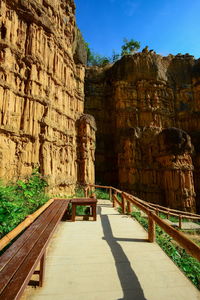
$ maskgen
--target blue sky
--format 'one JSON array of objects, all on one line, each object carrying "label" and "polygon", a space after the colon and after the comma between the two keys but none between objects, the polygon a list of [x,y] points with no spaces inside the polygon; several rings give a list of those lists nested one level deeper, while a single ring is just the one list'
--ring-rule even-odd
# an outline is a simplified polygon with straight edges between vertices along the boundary
[{"label": "blue sky", "polygon": [[123,42],[123,38],[134,39],[141,42],[141,50],[147,45],[157,53],[164,55],[182,53],[182,54],[189,53],[197,58],[200,58],[200,0],[110,0],[75,0],[76,8],[76,15],[77,23],[85,39],[89,44],[91,49],[100,54],[107,56],[111,56],[113,50],[119,53]]}]

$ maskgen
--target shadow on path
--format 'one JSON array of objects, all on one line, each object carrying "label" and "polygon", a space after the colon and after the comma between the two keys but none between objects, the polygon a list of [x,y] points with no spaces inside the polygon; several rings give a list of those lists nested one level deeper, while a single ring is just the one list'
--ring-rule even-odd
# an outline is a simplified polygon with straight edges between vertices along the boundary
[{"label": "shadow on path", "polygon": [[113,235],[110,223],[107,215],[103,215],[101,205],[98,208],[98,213],[100,217],[104,235],[103,239],[107,242],[109,246],[115,261],[115,265],[121,285],[123,292],[123,298],[117,299],[118,300],[147,300],[144,295],[142,288],[138,279],[134,271],[133,270],[129,261],[121,246],[119,245],[117,241],[140,242],[147,242],[143,239],[131,239],[115,238]]}]

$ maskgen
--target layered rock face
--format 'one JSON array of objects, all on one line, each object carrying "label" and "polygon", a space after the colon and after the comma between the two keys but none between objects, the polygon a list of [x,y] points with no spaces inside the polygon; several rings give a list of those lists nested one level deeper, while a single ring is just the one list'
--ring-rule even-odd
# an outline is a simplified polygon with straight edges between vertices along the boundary
[{"label": "layered rock face", "polygon": [[94,183],[94,163],[95,123],[92,117],[84,117],[84,77],[85,71],[84,64],[86,57],[80,34],[76,27],[74,14],[75,8],[73,1],[55,0],[1,0],[0,5],[0,116],[0,177],[6,180],[15,179],[30,174],[33,168],[39,167],[41,172],[47,176],[51,192],[71,193],[81,173],[81,183]]},{"label": "layered rock face", "polygon": [[133,193],[146,200],[179,209],[191,211],[199,210],[199,186],[200,182],[199,171],[199,153],[200,121],[199,117],[200,109],[200,62],[189,55],[182,55],[163,57],[151,52],[146,51],[132,56],[126,56],[112,66],[105,68],[88,68],[86,76],[86,111],[94,116],[97,122],[98,133],[97,138],[97,150],[96,154],[97,162],[96,179],[100,182],[114,185]]}]

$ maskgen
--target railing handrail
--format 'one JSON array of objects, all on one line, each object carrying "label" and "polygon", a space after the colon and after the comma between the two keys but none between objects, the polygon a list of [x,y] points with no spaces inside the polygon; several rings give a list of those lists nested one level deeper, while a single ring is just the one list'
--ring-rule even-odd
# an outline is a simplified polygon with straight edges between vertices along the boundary
[{"label": "railing handrail", "polygon": [[[188,212],[177,210],[166,207],[156,204],[149,202],[147,202],[135,196],[128,193],[125,193],[128,195],[135,198],[138,202],[142,203],[146,206],[150,207],[152,209],[158,208],[158,210],[159,212],[168,214],[172,216],[177,216],[177,218],[180,214],[183,218],[188,219],[193,219],[200,220],[200,215]],[[98,188],[111,189],[115,191],[120,194],[124,193],[124,192],[118,189],[111,186],[104,186],[92,184],[88,184],[88,186],[90,186]],[[174,213],[177,212],[177,214]]]},{"label": "railing handrail", "polygon": [[[151,243],[155,241],[155,222],[159,226],[176,241],[188,252],[195,258],[200,261],[200,247],[188,238],[181,232],[177,230],[170,225],[165,221],[159,217],[156,213],[160,211],[160,208],[154,207],[150,204],[136,197],[125,192],[119,190],[110,186],[103,186],[91,184],[87,186],[90,187],[104,188],[109,189],[110,195],[110,199],[112,195],[112,198],[113,202],[113,206],[115,206],[115,201],[122,208],[122,212],[125,213],[126,211],[126,204],[128,204],[127,206],[130,210],[130,203],[136,206],[148,215],[148,220],[149,224],[148,229],[148,239]],[[182,211],[177,211],[181,213],[176,215],[179,217],[179,224],[181,228],[181,224],[182,218],[186,218],[190,219],[195,217],[193,216],[185,216]],[[120,193],[122,197],[122,202],[119,201],[117,197],[116,193]],[[174,213],[171,213],[169,208],[169,211],[165,212],[163,209],[162,212],[175,215]],[[196,215],[199,219],[200,219],[200,215]],[[115,192],[113,195],[113,191]]]}]

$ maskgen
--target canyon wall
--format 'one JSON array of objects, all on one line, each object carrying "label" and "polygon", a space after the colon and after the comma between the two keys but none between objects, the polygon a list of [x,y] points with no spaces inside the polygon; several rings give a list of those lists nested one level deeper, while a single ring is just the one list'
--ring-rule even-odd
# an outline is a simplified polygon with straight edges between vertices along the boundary
[{"label": "canyon wall", "polygon": [[144,50],[143,52],[125,56],[113,65],[103,68],[91,67],[86,70],[86,112],[92,114],[96,119],[98,131],[97,137],[96,168],[96,176],[97,182],[117,186],[149,201],[179,209],[191,211],[199,211],[200,195],[199,159],[200,125],[200,60],[195,60],[190,54],[163,57],[152,51]]},{"label": "canyon wall", "polygon": [[0,178],[6,181],[22,178],[31,173],[33,168],[38,167],[42,174],[47,176],[50,191],[54,193],[71,193],[79,179],[83,183],[94,183],[94,167],[95,123],[93,117],[84,115],[84,83],[86,55],[80,33],[75,25],[75,6],[73,1],[53,0],[0,0],[0,161],[1,165],[0,172]]}]

